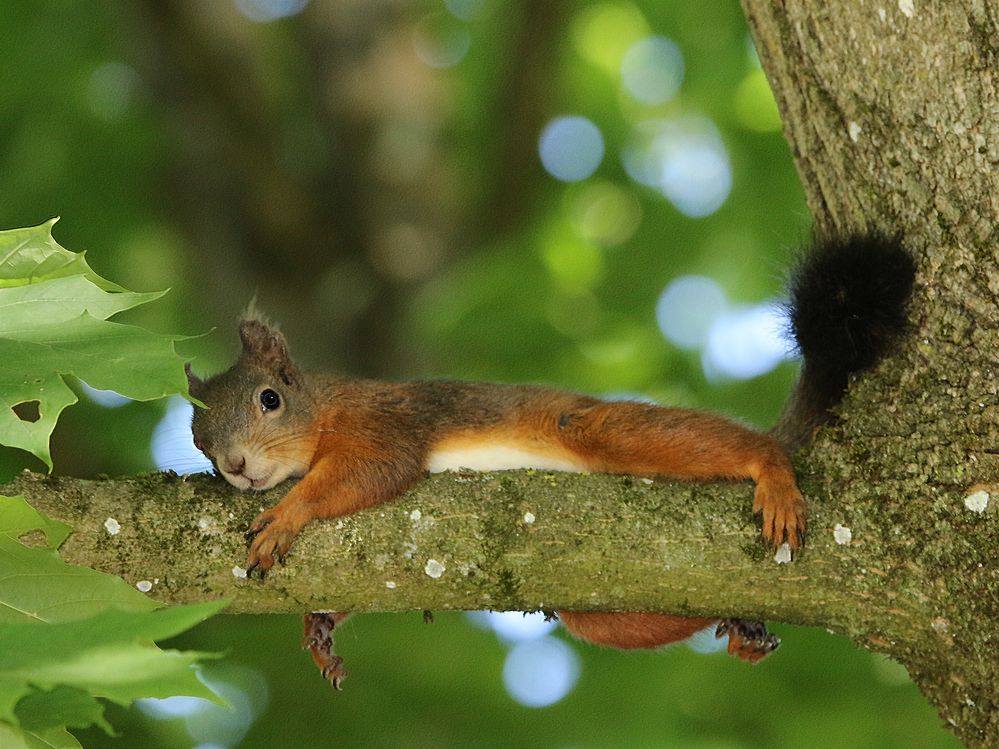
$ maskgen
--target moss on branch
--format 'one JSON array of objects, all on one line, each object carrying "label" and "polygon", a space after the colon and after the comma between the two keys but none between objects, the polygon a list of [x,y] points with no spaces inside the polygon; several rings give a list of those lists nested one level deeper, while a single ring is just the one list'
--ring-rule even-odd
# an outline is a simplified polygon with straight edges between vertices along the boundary
[{"label": "moss on branch", "polygon": [[[663,610],[677,613],[731,615],[828,625],[854,633],[874,627],[876,609],[858,611],[854,601],[868,587],[859,571],[871,544],[836,545],[830,529],[841,513],[814,510],[811,543],[799,560],[779,566],[761,542],[750,513],[751,487],[747,484],[706,484],[652,483],[630,477],[523,472],[445,474],[428,478],[399,500],[338,519],[310,524],[294,545],[286,565],[274,568],[264,581],[235,577],[233,569],[242,565],[246,547],[243,533],[255,514],[279,500],[286,487],[261,494],[239,493],[223,481],[205,476],[182,478],[161,474],[117,480],[89,481],[25,474],[7,491],[23,493],[38,509],[72,524],[77,529],[61,550],[65,559],[123,576],[127,581],[154,580],[153,596],[167,603],[230,597],[232,612],[293,612],[324,608],[358,611],[432,609],[539,609]],[[119,522],[121,531],[111,536],[103,526],[109,516]]]}]

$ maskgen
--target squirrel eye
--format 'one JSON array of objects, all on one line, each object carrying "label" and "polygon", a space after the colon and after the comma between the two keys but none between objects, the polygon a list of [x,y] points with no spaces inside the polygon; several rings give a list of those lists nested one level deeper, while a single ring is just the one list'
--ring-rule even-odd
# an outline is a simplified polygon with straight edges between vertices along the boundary
[{"label": "squirrel eye", "polygon": [[264,389],[260,395],[260,403],[264,411],[276,410],[280,405],[280,397],[273,389]]}]

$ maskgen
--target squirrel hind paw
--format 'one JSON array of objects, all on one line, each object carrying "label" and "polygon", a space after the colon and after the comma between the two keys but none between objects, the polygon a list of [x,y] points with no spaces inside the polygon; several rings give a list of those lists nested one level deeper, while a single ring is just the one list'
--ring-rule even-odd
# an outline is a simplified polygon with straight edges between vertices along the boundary
[{"label": "squirrel hind paw", "polygon": [[304,624],[303,649],[309,650],[311,657],[325,680],[329,681],[333,688],[339,691],[342,687],[342,683],[348,673],[342,666],[343,658],[333,653],[333,631],[337,623],[347,616],[336,612],[312,612],[304,615],[303,620]]},{"label": "squirrel hind paw", "polygon": [[728,636],[728,653],[754,665],[779,647],[781,641],[776,636],[768,632],[764,623],[739,619],[726,619],[719,622],[716,631],[716,638]]}]

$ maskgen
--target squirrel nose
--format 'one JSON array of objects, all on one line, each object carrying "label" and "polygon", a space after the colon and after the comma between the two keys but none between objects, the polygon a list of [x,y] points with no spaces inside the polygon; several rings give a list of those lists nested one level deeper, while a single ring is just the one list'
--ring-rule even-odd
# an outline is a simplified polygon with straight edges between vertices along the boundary
[{"label": "squirrel nose", "polygon": [[230,456],[227,459],[228,467],[226,472],[236,475],[242,475],[246,466],[246,461],[245,456],[239,455],[238,457]]}]

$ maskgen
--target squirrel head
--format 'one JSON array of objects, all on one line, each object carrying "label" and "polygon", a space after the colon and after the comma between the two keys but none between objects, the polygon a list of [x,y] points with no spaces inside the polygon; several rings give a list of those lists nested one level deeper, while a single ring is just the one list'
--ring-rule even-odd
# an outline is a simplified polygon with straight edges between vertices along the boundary
[{"label": "squirrel head", "polygon": [[277,330],[259,319],[244,319],[238,328],[242,344],[242,353],[236,364],[226,371],[203,382],[187,368],[190,393],[207,405],[206,409],[195,408],[192,427],[195,444],[213,463],[226,480],[240,489],[266,490],[291,477],[304,475],[308,469],[316,446],[317,436],[312,426],[314,413],[313,398],[308,379],[292,361],[284,336]]}]

